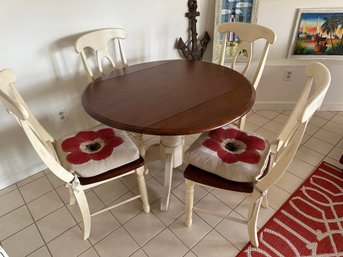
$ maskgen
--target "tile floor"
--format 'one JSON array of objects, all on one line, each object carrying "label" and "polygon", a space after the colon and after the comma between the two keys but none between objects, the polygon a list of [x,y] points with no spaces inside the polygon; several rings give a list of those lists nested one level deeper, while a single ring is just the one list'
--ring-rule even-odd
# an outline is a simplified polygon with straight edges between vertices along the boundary
[{"label": "tile floor", "polygon": [[[194,214],[192,228],[186,228],[183,223],[184,217],[184,188],[182,172],[184,167],[175,168],[170,208],[168,212],[160,212],[159,201],[163,180],[163,166],[158,162],[148,162],[151,171],[146,178],[151,206],[151,214],[143,214],[140,202],[136,201],[93,218],[91,235],[88,240],[82,240],[82,225],[78,207],[66,205],[68,192],[64,185],[49,171],[40,172],[0,191],[0,242],[10,257],[75,257],[109,257],[130,256],[134,257],[155,256],[216,257],[235,256],[248,241],[248,236],[244,225],[201,214]],[[296,156],[285,175],[269,192],[271,208],[262,210],[258,226],[261,227],[310,173],[318,163],[324,160],[342,168],[338,161],[343,151],[343,112],[318,112],[312,119]],[[197,206],[212,206],[233,217],[246,216],[247,199],[244,194],[240,194],[205,188],[196,187],[195,202]],[[135,176],[104,185],[87,192],[92,211],[97,210],[112,202],[128,196],[137,191]],[[259,133],[268,138],[273,138],[279,131],[289,115],[289,111],[259,111],[249,115],[246,128]],[[157,142],[159,137],[146,137],[147,146]],[[190,144],[197,136],[193,135],[186,137],[186,146]]]}]

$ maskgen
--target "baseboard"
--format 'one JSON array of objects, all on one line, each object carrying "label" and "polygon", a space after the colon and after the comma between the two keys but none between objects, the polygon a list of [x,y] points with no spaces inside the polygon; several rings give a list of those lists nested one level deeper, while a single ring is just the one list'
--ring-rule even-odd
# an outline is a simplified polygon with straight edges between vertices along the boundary
[{"label": "baseboard", "polygon": [[[279,102],[267,101],[256,101],[254,105],[254,109],[259,110],[291,110],[294,108],[295,102],[286,101],[282,102],[278,101]],[[322,111],[343,111],[343,104],[339,104],[323,103],[320,109]]]},{"label": "baseboard", "polygon": [[26,171],[19,174],[14,175],[16,176],[5,177],[7,178],[2,178],[0,182],[0,190],[9,186],[17,182],[35,174],[44,170],[48,168],[47,167],[44,163],[40,163],[26,170]]}]

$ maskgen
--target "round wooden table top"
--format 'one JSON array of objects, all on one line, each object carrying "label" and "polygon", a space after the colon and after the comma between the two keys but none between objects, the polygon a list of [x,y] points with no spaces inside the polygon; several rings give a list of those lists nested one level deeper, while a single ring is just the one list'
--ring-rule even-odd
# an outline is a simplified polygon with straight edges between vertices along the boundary
[{"label": "round wooden table top", "polygon": [[87,113],[99,122],[118,129],[145,134],[162,135],[182,135],[200,133],[231,123],[245,114],[252,108],[255,100],[255,91],[250,82],[241,74],[231,69],[216,64],[197,61],[175,60],[168,60],[139,64],[115,71],[110,76],[99,79],[88,85],[82,95],[82,104]]}]

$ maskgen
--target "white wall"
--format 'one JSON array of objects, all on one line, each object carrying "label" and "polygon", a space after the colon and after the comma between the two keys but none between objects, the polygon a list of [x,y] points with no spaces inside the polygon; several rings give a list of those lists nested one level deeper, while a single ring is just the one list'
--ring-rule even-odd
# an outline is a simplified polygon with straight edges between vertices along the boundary
[{"label": "white wall", "polygon": [[[0,12],[1,35],[0,46],[0,70],[7,67],[14,70],[18,77],[17,87],[34,113],[48,130],[55,136],[65,134],[90,123],[80,104],[80,94],[87,82],[82,69],[79,57],[74,50],[73,45],[77,37],[86,31],[108,27],[120,27],[128,30],[128,39],[124,42],[129,64],[153,60],[179,58],[180,56],[174,47],[178,36],[187,39],[188,20],[183,16],[187,9],[187,0],[143,0],[139,1],[113,0],[92,1],[88,0],[58,1],[32,0],[28,1],[18,0],[0,0],[1,5]],[[294,62],[286,60],[287,48],[297,7],[334,6],[342,6],[343,0],[326,0],[324,5],[322,0],[260,0],[258,23],[271,27],[278,35],[278,40],[271,50],[269,62],[257,93],[257,103],[269,107],[276,107],[275,102],[282,101],[288,106],[293,103],[304,82],[303,68],[307,61]],[[0,106],[0,188],[4,187],[44,168],[40,160],[12,117],[8,115],[2,105]],[[333,84],[325,101],[326,106],[343,109],[343,97],[339,82],[343,77],[340,71],[343,66],[339,63],[325,62],[333,72]],[[201,14],[197,24],[200,37],[206,29],[211,35],[213,34],[214,0],[198,0],[199,10]],[[282,82],[282,74],[287,67],[296,67],[294,78],[291,82]],[[55,119],[55,111],[63,107],[69,116],[67,121],[62,124]],[[210,46],[206,53],[208,60],[212,51]]]},{"label": "white wall", "polygon": [[[256,103],[257,107],[272,108],[283,108],[292,106],[303,86],[305,82],[304,71],[304,66],[314,59],[301,60],[289,59],[286,58],[291,40],[291,36],[293,32],[293,26],[295,21],[297,8],[318,8],[343,7],[343,0],[328,0],[324,1],[320,0],[260,0],[258,16],[258,23],[267,26],[275,31],[278,37],[276,44],[271,47],[267,64],[264,73],[257,91],[257,98]],[[326,110],[343,110],[343,90],[341,81],[343,80],[343,59],[339,60],[323,60],[317,59],[327,65],[332,74],[332,83],[321,109]],[[292,81],[283,81],[283,76],[286,69],[294,69],[294,74]]]}]

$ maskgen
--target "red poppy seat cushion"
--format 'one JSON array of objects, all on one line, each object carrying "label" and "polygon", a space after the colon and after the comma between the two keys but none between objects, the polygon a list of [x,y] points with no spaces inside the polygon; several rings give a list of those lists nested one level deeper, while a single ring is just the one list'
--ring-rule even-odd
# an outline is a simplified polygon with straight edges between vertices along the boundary
[{"label": "red poppy seat cushion", "polygon": [[253,133],[243,131],[231,125],[225,126],[201,135],[190,147],[185,154],[185,158],[188,163],[199,168],[227,179],[238,182],[252,182],[261,176],[268,163],[268,158],[270,149],[270,145],[268,141],[262,137]]},{"label": "red poppy seat cushion", "polygon": [[62,164],[67,170],[75,171],[80,177],[90,177],[95,176],[110,170],[127,164],[139,158],[139,152],[136,146],[124,131],[119,130],[104,126],[99,126],[95,128],[87,131],[81,131],[72,135],[57,140],[56,149]]}]

